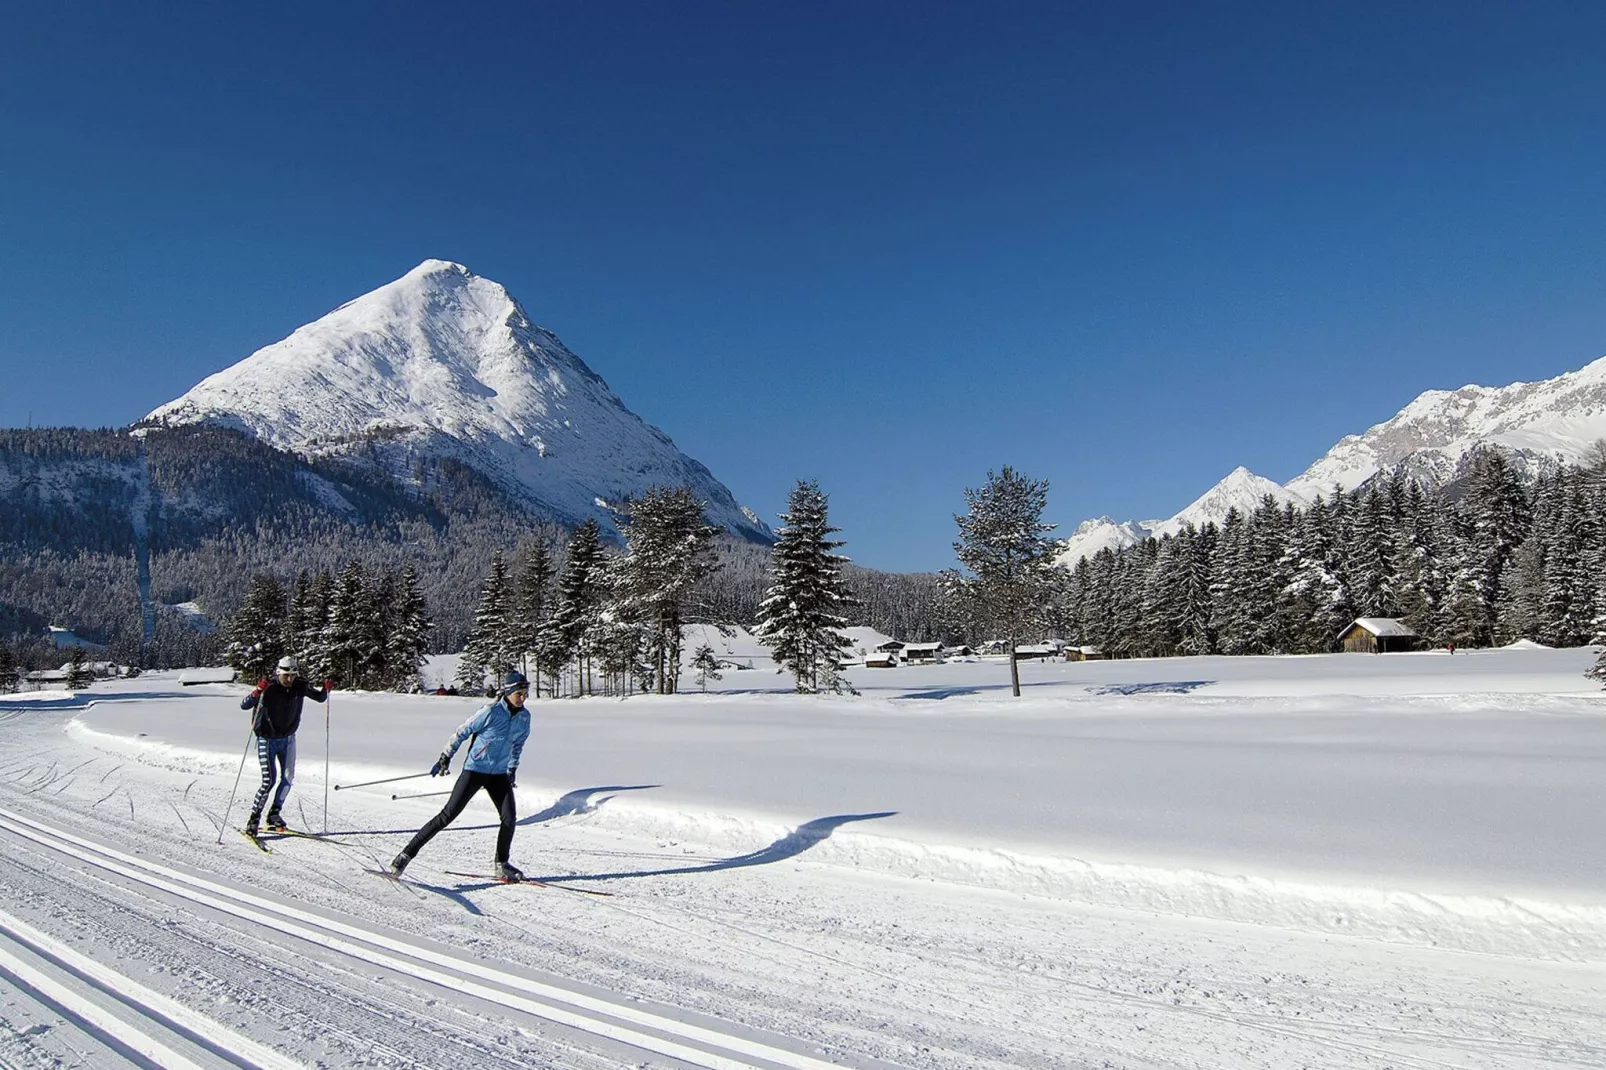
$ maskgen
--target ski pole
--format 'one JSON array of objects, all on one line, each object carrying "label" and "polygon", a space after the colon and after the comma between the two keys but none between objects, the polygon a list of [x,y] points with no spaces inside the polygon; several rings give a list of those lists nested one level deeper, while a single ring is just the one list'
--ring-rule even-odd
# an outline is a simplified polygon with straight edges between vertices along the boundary
[{"label": "ski pole", "polygon": [[254,730],[249,732],[245,749],[243,753],[234,787],[231,791],[231,794],[217,842],[220,846],[222,844],[223,829],[227,828],[228,819],[240,780],[243,775],[243,769],[250,751]]},{"label": "ski pole", "polygon": [[334,785],[333,790],[342,790],[389,783],[435,775],[429,772],[383,779],[355,784],[341,785]]},{"label": "ski pole", "polygon": [[330,762],[329,752],[330,744],[330,703],[327,689],[326,691],[325,705],[326,717],[326,735],[323,820],[322,832],[327,835],[328,829],[328,823],[327,819],[330,781],[330,774],[329,770]]},{"label": "ski pole", "polygon": [[401,800],[434,797],[451,794],[451,790],[444,790],[435,792],[405,795],[393,794],[391,797],[392,801]]}]

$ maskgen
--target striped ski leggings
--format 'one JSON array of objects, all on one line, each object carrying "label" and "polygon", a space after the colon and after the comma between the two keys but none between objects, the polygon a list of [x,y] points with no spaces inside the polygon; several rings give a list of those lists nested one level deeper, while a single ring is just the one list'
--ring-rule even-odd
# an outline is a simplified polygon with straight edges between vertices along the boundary
[{"label": "striped ski leggings", "polygon": [[257,738],[257,753],[262,779],[251,810],[253,815],[259,816],[278,775],[278,789],[274,796],[270,814],[276,814],[280,812],[294,781],[296,760],[296,741],[293,735],[288,737],[269,739]]}]

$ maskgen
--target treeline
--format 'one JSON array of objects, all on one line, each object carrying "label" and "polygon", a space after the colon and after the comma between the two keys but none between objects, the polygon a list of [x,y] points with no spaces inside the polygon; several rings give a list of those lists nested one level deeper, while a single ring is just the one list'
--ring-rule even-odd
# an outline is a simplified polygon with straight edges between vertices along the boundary
[{"label": "treeline", "polygon": [[1272,654],[1332,652],[1341,630],[1358,617],[1398,617],[1433,645],[1493,646],[1524,638],[1560,648],[1601,640],[1606,624],[1606,465],[1595,463],[1542,476],[1526,487],[1498,448],[1478,448],[1467,458],[1465,478],[1446,488],[1426,488],[1399,475],[1317,501],[1305,509],[1267,499],[1247,515],[1234,510],[1224,521],[1084,559],[1062,576],[1041,624],[1045,630],[1120,657],[1190,654]]},{"label": "treeline", "polygon": [[301,674],[311,679],[330,678],[349,689],[418,691],[431,624],[416,569],[410,564],[400,569],[371,573],[358,561],[351,561],[340,574],[302,572],[288,591],[271,575],[259,574],[250,581],[244,601],[225,627],[222,637],[225,661],[246,681],[269,678],[281,657],[288,655],[298,660]]},{"label": "treeline", "polygon": [[582,523],[568,539],[558,563],[544,543],[530,545],[511,575],[500,553],[495,556],[461,661],[457,682],[468,691],[481,691],[515,667],[531,678],[535,694],[621,694],[650,690],[669,695],[678,691],[683,625],[707,619],[697,597],[702,585],[720,566],[714,543],[721,530],[708,523],[701,503],[690,489],[654,487],[624,505],[619,515],[626,542],[620,553],[607,552],[594,519]]}]

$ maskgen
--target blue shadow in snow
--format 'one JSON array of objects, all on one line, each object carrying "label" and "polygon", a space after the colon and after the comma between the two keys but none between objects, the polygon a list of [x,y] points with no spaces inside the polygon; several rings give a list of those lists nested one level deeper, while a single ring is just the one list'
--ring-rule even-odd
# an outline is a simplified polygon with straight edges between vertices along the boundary
[{"label": "blue shadow in snow", "polygon": [[[943,700],[948,698],[982,694],[986,692],[1010,690],[1012,686],[1008,681],[994,684],[983,684],[961,687],[931,688],[890,696],[891,701],[926,700]],[[1032,688],[1062,686],[1062,681],[1021,681],[1022,691]],[[867,685],[860,690],[870,690]]]},{"label": "blue shadow in snow", "polygon": [[1201,680],[1197,681],[1167,681],[1146,683],[1093,686],[1087,689],[1090,693],[1098,695],[1184,694],[1188,694],[1201,687],[1215,683],[1215,681]]},{"label": "blue shadow in snow", "polygon": [[838,827],[851,822],[879,819],[894,816],[896,811],[840,815],[816,819],[799,826],[784,837],[759,850],[742,855],[694,866],[621,872],[543,876],[538,879],[544,882],[556,884],[572,881],[600,881],[708,873],[774,863],[797,856],[830,836]]}]

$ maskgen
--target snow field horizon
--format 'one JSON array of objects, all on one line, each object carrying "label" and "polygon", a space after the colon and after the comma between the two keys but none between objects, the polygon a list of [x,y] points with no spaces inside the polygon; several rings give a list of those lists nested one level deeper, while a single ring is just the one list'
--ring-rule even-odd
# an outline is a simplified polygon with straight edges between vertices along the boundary
[{"label": "snow field horizon", "polygon": [[[1139,912],[1228,921],[1455,950],[1559,961],[1606,962],[1606,872],[1592,818],[1606,808],[1606,699],[1581,676],[1594,657],[1588,649],[1369,656],[1217,657],[1023,665],[1024,697],[1012,701],[1001,661],[851,672],[859,697],[787,695],[787,680],[759,669],[729,672],[705,694],[532,702],[534,723],[520,778],[521,829],[514,853],[540,868],[566,865],[541,853],[541,823],[582,821],[610,832],[729,855],[693,873],[791,861]],[[159,673],[99,686],[74,701],[69,731],[79,743],[173,770],[234,771],[248,730],[236,686],[179,687]],[[421,773],[477,699],[336,692],[332,708],[331,780],[343,784]],[[322,711],[309,706],[302,730],[296,794],[312,814],[322,805]],[[372,800],[444,789],[445,783],[427,777],[357,790]],[[395,799],[396,827],[421,825],[440,799]],[[570,866],[568,876],[629,884],[631,871],[592,872]],[[340,810],[342,792],[330,794],[331,823]]]}]

